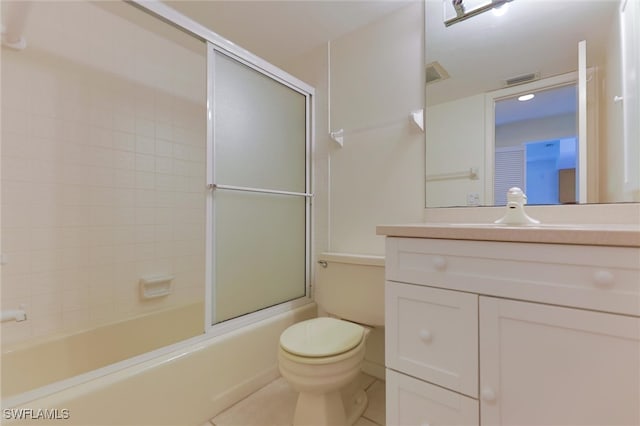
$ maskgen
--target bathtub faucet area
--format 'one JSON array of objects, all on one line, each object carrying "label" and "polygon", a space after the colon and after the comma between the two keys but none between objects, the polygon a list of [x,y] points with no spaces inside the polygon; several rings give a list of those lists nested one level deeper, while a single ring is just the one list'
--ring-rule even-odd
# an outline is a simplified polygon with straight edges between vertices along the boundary
[{"label": "bathtub faucet area", "polygon": [[7,310],[1,310],[1,322],[14,321],[19,322],[27,320],[27,316],[24,305],[20,305],[19,309]]}]

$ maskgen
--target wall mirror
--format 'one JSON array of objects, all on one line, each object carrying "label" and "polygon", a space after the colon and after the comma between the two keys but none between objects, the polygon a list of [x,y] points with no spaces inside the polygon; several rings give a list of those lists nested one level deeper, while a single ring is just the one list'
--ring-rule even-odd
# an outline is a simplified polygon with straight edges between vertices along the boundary
[{"label": "wall mirror", "polygon": [[[485,206],[505,204],[499,197],[505,187],[520,186],[533,195],[533,204],[600,203],[640,201],[640,134],[638,130],[639,90],[637,79],[640,58],[638,36],[640,13],[637,0],[513,0],[494,4],[489,0],[426,0],[425,15],[426,108],[425,117],[426,151],[426,207]],[[465,13],[480,11],[456,20],[461,4]],[[528,102],[516,100],[523,95],[535,95]]]}]

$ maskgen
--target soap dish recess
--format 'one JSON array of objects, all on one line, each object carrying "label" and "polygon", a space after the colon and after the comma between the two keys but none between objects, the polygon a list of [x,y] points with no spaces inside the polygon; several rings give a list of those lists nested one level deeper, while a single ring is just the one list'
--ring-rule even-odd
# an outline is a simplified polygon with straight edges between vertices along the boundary
[{"label": "soap dish recess", "polygon": [[156,276],[142,277],[139,282],[140,290],[140,295],[142,299],[152,299],[169,295],[172,291],[172,283],[175,276],[169,275],[160,275]]}]

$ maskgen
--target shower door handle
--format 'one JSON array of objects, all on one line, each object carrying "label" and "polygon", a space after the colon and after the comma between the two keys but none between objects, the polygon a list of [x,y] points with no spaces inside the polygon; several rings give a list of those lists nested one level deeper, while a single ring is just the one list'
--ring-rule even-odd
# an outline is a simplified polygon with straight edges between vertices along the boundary
[{"label": "shower door handle", "polygon": [[313,197],[312,193],[275,190],[259,188],[250,187],[246,187],[227,185],[222,185],[211,183],[207,185],[207,189],[214,190],[220,189],[223,190],[241,191],[250,192],[255,192],[272,194],[285,195],[289,195],[309,197]]}]

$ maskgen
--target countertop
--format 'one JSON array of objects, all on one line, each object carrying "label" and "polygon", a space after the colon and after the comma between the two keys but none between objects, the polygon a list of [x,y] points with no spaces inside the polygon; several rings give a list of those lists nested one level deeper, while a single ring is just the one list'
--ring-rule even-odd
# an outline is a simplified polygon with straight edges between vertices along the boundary
[{"label": "countertop", "polygon": [[377,235],[399,237],[497,241],[514,242],[613,246],[640,247],[640,225],[610,225],[600,224],[596,225],[578,224],[574,225],[546,224],[521,226],[465,223],[418,223],[414,224],[380,225],[376,228]]}]

